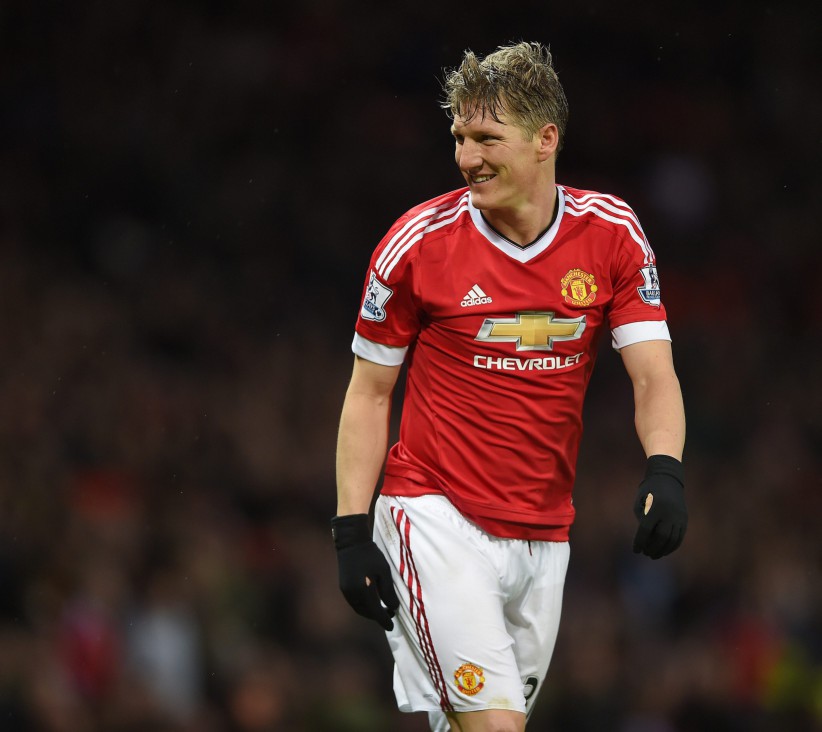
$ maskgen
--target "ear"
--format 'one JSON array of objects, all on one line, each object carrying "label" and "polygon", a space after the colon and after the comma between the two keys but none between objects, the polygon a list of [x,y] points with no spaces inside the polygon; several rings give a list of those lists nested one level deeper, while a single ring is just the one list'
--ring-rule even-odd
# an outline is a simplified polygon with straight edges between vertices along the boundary
[{"label": "ear", "polygon": [[541,162],[547,160],[556,153],[559,141],[559,135],[557,126],[553,123],[548,123],[537,131],[536,136],[538,144],[537,150],[538,160]]}]

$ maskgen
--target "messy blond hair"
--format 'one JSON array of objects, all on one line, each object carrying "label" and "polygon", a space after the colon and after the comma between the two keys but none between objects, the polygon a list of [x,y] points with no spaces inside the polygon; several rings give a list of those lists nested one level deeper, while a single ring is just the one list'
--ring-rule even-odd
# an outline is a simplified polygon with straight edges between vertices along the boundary
[{"label": "messy blond hair", "polygon": [[558,152],[563,146],[568,117],[568,103],[552,62],[552,56],[548,48],[536,42],[522,42],[501,47],[481,59],[471,51],[466,50],[459,68],[445,71],[443,82],[444,97],[441,104],[451,118],[457,115],[469,120],[477,114],[488,114],[499,122],[499,113],[504,113],[509,120],[521,128],[530,139],[546,123],[556,124],[559,134]]}]

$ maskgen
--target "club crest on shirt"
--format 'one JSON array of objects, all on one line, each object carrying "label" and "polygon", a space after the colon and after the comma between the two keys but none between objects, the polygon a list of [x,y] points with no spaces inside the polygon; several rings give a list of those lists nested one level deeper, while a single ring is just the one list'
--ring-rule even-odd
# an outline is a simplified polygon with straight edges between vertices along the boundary
[{"label": "club crest on shirt", "polygon": [[643,286],[636,288],[642,300],[647,304],[654,306],[659,307],[661,303],[660,294],[660,284],[656,266],[652,263],[639,270],[644,282]]},{"label": "club crest on shirt", "polygon": [[393,294],[393,290],[378,280],[375,273],[372,270],[365,294],[360,314],[363,319],[380,322],[386,319],[385,304]]},{"label": "club crest on shirt", "polygon": [[454,678],[456,686],[461,693],[471,696],[478,694],[484,686],[485,680],[483,669],[473,664],[465,663],[460,666],[454,673]]},{"label": "club crest on shirt", "polygon": [[588,306],[595,300],[598,287],[595,283],[595,277],[579,268],[575,268],[570,270],[560,281],[561,285],[561,293],[566,303],[576,306]]}]

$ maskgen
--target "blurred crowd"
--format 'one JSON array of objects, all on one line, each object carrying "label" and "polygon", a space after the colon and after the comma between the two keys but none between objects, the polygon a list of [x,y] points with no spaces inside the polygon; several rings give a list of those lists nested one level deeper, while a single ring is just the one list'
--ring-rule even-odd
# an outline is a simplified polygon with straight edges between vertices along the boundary
[{"label": "blurred crowd", "polygon": [[351,367],[350,341],[369,254],[393,219],[422,200],[459,186],[437,79],[469,47],[482,54],[511,39],[549,42],[572,109],[568,140],[557,167],[560,183],[618,194],[634,207],[656,252],[689,422],[685,464],[691,523],[682,549],[658,563],[632,554],[632,502],[644,460],[633,431],[630,382],[605,340],[590,391],[575,499],[578,514],[557,651],[529,730],[555,732],[792,732],[822,729],[822,424],[819,199],[822,195],[819,76],[822,44],[811,12],[758,5],[688,4],[687,11],[596,2],[580,7],[459,7],[452,13],[429,0],[400,11],[372,3],[313,0],[287,7],[262,2],[62,3],[35,0],[0,5],[0,662],[0,731],[20,732],[423,732],[426,720],[394,710],[389,653],[380,629],[352,613],[339,594],[328,520],[335,510],[334,446],[338,415]]}]

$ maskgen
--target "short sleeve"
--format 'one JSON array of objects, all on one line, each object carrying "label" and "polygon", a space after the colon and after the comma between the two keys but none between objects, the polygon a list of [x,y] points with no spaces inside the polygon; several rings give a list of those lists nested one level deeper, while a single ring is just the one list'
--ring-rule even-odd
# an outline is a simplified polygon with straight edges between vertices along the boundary
[{"label": "short sleeve", "polygon": [[656,258],[641,228],[637,225],[624,234],[617,243],[612,262],[613,298],[608,314],[614,348],[621,348],[636,342],[659,339],[670,340],[666,320],[666,312],[661,297],[660,279],[656,264]]},{"label": "short sleeve", "polygon": [[409,347],[395,347],[383,345],[369,340],[355,333],[351,348],[355,354],[369,361],[386,366],[400,366],[404,361]]},{"label": "short sleeve", "polygon": [[640,321],[618,326],[611,329],[612,341],[612,347],[616,350],[620,350],[625,347],[640,342],[654,340],[665,340],[670,341],[671,339],[666,321]]},{"label": "short sleeve", "polygon": [[388,232],[372,255],[363,289],[360,309],[355,326],[356,334],[367,341],[392,348],[406,348],[415,340],[420,328],[420,317],[416,294],[417,290],[417,276],[416,257],[412,254],[404,257],[394,266],[388,267],[382,266],[386,249],[396,237],[398,231],[402,231],[404,218],[400,218]]}]

